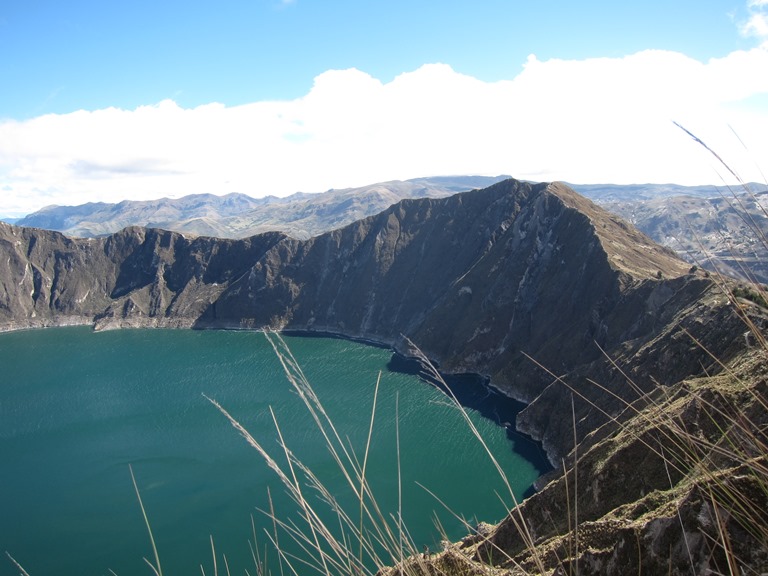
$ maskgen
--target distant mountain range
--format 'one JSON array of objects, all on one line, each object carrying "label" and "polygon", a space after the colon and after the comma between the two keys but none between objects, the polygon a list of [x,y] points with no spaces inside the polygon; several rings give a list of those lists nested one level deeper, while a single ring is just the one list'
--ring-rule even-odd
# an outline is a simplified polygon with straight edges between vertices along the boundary
[{"label": "distant mountain range", "polygon": [[[332,189],[322,193],[298,193],[285,198],[270,196],[258,199],[236,193],[220,196],[206,194],[146,201],[124,201],[116,204],[90,203],[78,206],[51,206],[12,222],[18,225],[60,231],[75,237],[95,237],[109,235],[129,226],[152,227],[194,235],[227,238],[244,238],[265,232],[278,231],[298,239],[307,239],[379,213],[403,199],[445,197],[460,192],[486,187],[509,177],[502,175],[495,177],[471,176],[436,177],[378,183],[358,188]],[[617,185],[609,184],[569,185],[576,191],[631,222],[658,243],[670,247],[691,264],[737,277],[768,283],[768,242],[759,240],[768,236],[768,187],[760,184],[748,184],[749,191],[712,186],[684,186],[672,184]]]},{"label": "distant mountain range", "polygon": [[101,203],[90,203],[78,206],[49,206],[16,221],[16,225],[60,231],[74,237],[96,237],[111,234],[129,226],[142,226],[198,235],[225,238],[244,238],[265,232],[280,231],[298,239],[306,239],[378,213],[405,198],[438,198],[478,188],[483,188],[510,177],[502,175],[497,177],[467,176],[423,178],[379,183],[357,188],[333,189],[323,193],[297,193],[285,198],[270,196],[258,199],[242,194],[234,193],[223,196],[208,194],[191,195],[176,199],[165,198],[147,201],[124,201],[117,204]]}]

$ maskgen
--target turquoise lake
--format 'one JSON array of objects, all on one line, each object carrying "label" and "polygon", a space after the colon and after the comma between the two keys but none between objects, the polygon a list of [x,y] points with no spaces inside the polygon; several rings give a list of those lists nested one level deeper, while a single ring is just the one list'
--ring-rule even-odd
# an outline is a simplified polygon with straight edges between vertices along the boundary
[{"label": "turquoise lake", "polygon": [[[0,576],[19,574],[4,552],[8,551],[31,576],[117,574],[122,576],[153,573],[142,558],[154,558],[129,471],[132,465],[166,575],[213,573],[210,539],[214,539],[221,574],[225,554],[231,574],[257,573],[249,545],[256,525],[257,548],[263,553],[272,524],[261,512],[273,505],[278,518],[298,521],[297,512],[275,474],[203,394],[215,399],[282,463],[271,407],[288,446],[355,515],[360,513],[305,406],[291,387],[265,334],[254,332],[172,330],[124,330],[95,333],[84,326],[0,334],[0,553]],[[457,410],[439,390],[415,376],[390,369],[390,350],[339,339],[291,336],[285,339],[345,442],[363,459],[377,377],[382,372],[367,473],[378,501],[387,516],[398,514],[397,409],[402,483],[403,522],[419,549],[439,547],[441,532],[435,527],[436,517],[449,538],[457,539],[467,533],[455,514],[473,523],[503,519],[510,497],[488,457]],[[472,410],[470,416],[521,498],[540,472],[515,451],[508,429]],[[423,487],[438,496],[451,512]]]}]

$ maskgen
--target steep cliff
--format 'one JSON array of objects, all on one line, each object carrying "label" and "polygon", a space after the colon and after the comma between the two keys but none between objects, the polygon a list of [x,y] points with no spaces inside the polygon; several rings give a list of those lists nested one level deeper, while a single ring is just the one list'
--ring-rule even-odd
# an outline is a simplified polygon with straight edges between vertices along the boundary
[{"label": "steep cliff", "polygon": [[252,262],[285,237],[281,234],[270,233],[239,241],[201,237],[189,239],[180,234],[151,229],[131,227],[109,237],[97,239],[72,239],[55,232],[13,226],[0,222],[0,330],[67,324],[93,324],[97,327],[108,327],[112,325],[190,326],[230,282],[248,271]]},{"label": "steep cliff", "polygon": [[[495,386],[528,403],[516,426],[542,442],[558,470],[577,461],[572,450],[593,456],[580,460],[580,486],[592,485],[583,495],[583,520],[595,521],[674,482],[659,472],[660,461],[649,462],[649,474],[628,477],[620,472],[637,458],[653,460],[653,451],[631,441],[616,446],[618,432],[660,394],[682,394],[688,380],[717,374],[750,352],[750,339],[744,337],[743,313],[717,282],[698,272],[618,218],[607,213],[561,184],[531,184],[508,180],[487,188],[440,199],[407,200],[349,226],[303,241],[274,233],[238,240],[191,238],[165,231],[128,228],[104,239],[74,240],[55,233],[0,224],[0,326],[7,329],[65,323],[93,323],[99,329],[126,326],[179,326],[201,328],[262,328],[322,331],[385,342],[408,354],[405,335],[447,371],[472,371],[488,375]],[[525,504],[539,540],[546,543],[565,531],[562,517],[551,520],[569,493],[562,474]],[[502,524],[489,541],[512,557],[524,554],[508,525]],[[764,311],[753,305],[749,313],[764,327]],[[489,561],[481,545],[475,544],[476,561]],[[675,480],[687,477],[684,466]]]},{"label": "steep cliff", "polygon": [[[569,428],[547,416],[561,407],[563,395],[549,373],[535,365],[531,358],[553,372],[598,376],[622,398],[630,392],[606,366],[605,355],[625,361],[644,389],[654,381],[700,374],[712,361],[688,346],[681,357],[670,356],[670,343],[680,340],[681,330],[707,326],[698,337],[717,341],[730,339],[734,327],[715,299],[703,297],[715,286],[704,277],[687,274],[688,266],[620,220],[560,184],[530,184],[507,180],[491,187],[440,199],[405,200],[377,215],[303,242],[274,232],[237,241],[185,236],[153,229],[129,228],[103,239],[76,240],[51,232],[0,224],[0,322],[7,328],[90,321],[99,329],[124,326],[193,326],[199,328],[259,328],[316,330],[381,341],[402,348],[401,334],[407,336],[447,371],[471,371],[487,374],[498,388],[531,404],[518,426],[543,442],[555,461],[571,446]],[[602,418],[585,404],[579,406],[583,434],[593,429]]]}]

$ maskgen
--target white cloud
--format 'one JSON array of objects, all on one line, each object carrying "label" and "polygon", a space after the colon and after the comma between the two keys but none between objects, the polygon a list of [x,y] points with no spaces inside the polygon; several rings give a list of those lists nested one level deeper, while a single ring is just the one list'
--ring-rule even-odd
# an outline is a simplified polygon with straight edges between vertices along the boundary
[{"label": "white cloud", "polygon": [[761,38],[768,38],[768,16],[764,13],[754,13],[749,19],[742,28],[742,33],[747,36],[751,36]]},{"label": "white cloud", "polygon": [[[238,191],[256,196],[352,186],[384,180],[443,174],[509,174],[526,179],[625,183],[636,182],[719,183],[707,153],[671,124],[680,121],[737,166],[746,180],[761,178],[745,157],[768,158],[768,49],[757,48],[702,63],[675,52],[645,51],[622,58],[541,61],[531,55],[519,76],[491,84],[459,73],[442,64],[429,64],[384,83],[358,70],[329,71],[317,77],[308,95],[292,101],[259,102],[231,108],[216,103],[185,110],[171,100],[133,110],[105,109],[0,123],[0,215],[24,214],[51,203],[64,204]],[[750,149],[747,155],[730,130],[731,125]]]},{"label": "white cloud", "polygon": [[768,0],[748,0],[747,7],[749,14],[749,18],[740,27],[740,31],[743,36],[756,38],[763,42],[763,47],[768,46]]}]

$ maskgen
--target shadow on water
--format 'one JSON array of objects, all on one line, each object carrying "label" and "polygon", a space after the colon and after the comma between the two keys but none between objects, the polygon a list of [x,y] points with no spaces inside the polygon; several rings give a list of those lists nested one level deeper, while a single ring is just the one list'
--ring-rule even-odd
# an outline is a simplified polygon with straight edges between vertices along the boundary
[{"label": "shadow on water", "polygon": [[[515,430],[515,422],[518,414],[526,405],[495,390],[487,378],[474,373],[454,374],[441,374],[443,383],[426,372],[421,362],[417,359],[406,357],[394,352],[387,367],[390,371],[411,374],[436,387],[447,394],[446,385],[463,407],[475,410],[482,416],[505,428],[507,437],[510,441],[514,452],[535,466],[540,476],[553,469],[539,443]],[[535,490],[531,487],[526,493],[526,497]]]},{"label": "shadow on water", "polygon": [[[392,372],[415,375],[425,382],[436,387],[447,394],[445,386],[449,386],[455,397],[463,407],[475,410],[483,417],[505,428],[507,437],[512,447],[513,452],[533,465],[540,476],[554,469],[540,444],[515,429],[515,423],[518,413],[526,407],[525,403],[518,401],[499,392],[490,385],[489,379],[475,373],[451,374],[440,373],[445,385],[431,376],[425,369],[420,360],[394,352],[386,368]],[[372,346],[391,350],[390,346],[369,340],[352,338],[332,333],[288,330],[283,334],[313,338],[333,338],[356,341]],[[532,485],[523,494],[524,499],[536,491]]]}]

